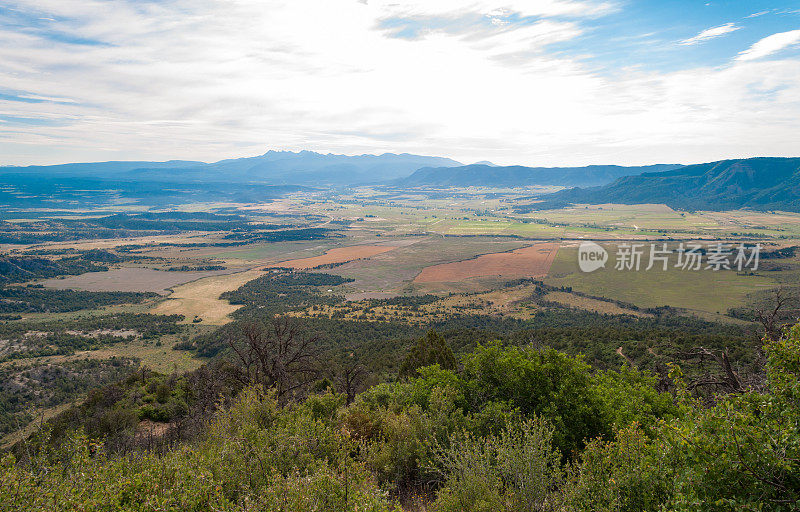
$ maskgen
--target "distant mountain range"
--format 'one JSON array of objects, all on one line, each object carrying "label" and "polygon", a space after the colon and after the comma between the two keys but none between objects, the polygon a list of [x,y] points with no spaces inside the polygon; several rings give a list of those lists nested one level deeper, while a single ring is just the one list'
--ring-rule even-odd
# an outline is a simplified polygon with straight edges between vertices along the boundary
[{"label": "distant mountain range", "polygon": [[478,163],[464,166],[430,167],[421,168],[409,176],[395,181],[395,185],[403,187],[464,187],[473,186],[496,187],[552,186],[586,187],[608,184],[621,177],[649,172],[670,170],[682,167],[678,165],[662,164],[645,166],[627,167],[612,165],[594,165],[582,167],[549,167],[497,166]]},{"label": "distant mountain range", "polygon": [[533,206],[539,208],[569,203],[587,203],[591,204],[612,203],[632,204],[653,203],[663,203],[675,208],[701,210],[719,210],[745,208],[772,210],[800,211],[800,158],[752,158],[720,161],[687,166],[664,172],[650,172],[635,176],[622,177],[608,185],[594,188],[564,190],[545,196],[546,202]]},{"label": "distant mountain range", "polygon": [[800,211],[800,158],[760,158],[729,160],[686,166],[663,164],[633,167],[594,165],[583,167],[552,167],[496,166],[486,161],[466,166],[452,159],[408,154],[392,154],[351,156],[310,152],[269,151],[256,157],[223,160],[213,163],[179,160],[163,162],[104,162],[22,167],[0,167],[0,178],[6,186],[0,193],[3,204],[24,204],[41,195],[77,204],[103,194],[120,198],[135,198],[168,202],[200,197],[211,200],[217,196],[239,201],[277,196],[288,191],[310,186],[344,186],[366,184],[390,184],[396,187],[434,188],[480,186],[492,187],[553,186],[577,187],[544,196],[545,202],[532,204],[531,209],[571,203],[663,203],[680,209],[716,209],[750,208]]},{"label": "distant mountain range", "polygon": [[0,174],[32,174],[50,177],[76,177],[118,181],[204,183],[256,183],[274,185],[346,185],[381,182],[407,176],[419,168],[429,166],[445,167],[462,165],[456,161],[447,158],[422,156],[409,154],[392,154],[351,156],[310,152],[270,151],[260,156],[247,158],[229,159],[213,163],[188,161],[150,162],[108,162],[22,167],[0,167]]}]

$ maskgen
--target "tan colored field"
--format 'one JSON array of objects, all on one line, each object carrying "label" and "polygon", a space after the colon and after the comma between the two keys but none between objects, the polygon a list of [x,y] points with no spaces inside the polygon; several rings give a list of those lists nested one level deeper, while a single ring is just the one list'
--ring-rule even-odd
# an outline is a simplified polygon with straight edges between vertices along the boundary
[{"label": "tan colored field", "polygon": [[169,288],[212,276],[236,273],[236,269],[232,269],[212,271],[192,271],[186,272],[166,271],[137,267],[122,267],[104,272],[91,272],[75,276],[69,276],[62,278],[54,278],[40,281],[46,287],[60,289],[69,289],[89,291],[155,292],[166,295]]},{"label": "tan colored field", "polygon": [[551,292],[544,296],[544,300],[555,302],[576,308],[599,313],[618,315],[625,314],[640,317],[651,317],[653,316],[642,312],[624,308],[614,303],[580,296],[565,292]]},{"label": "tan colored field", "polygon": [[327,264],[345,263],[353,260],[369,258],[395,249],[398,246],[390,245],[358,245],[353,246],[330,249],[322,255],[313,257],[291,260],[276,263],[267,268],[278,267],[298,269],[308,269]]},{"label": "tan colored field", "polygon": [[64,249],[73,248],[79,250],[104,249],[112,249],[120,246],[129,245],[166,243],[173,244],[208,242],[221,240],[221,235],[195,232],[188,232],[178,235],[155,235],[140,237],[105,239],[79,240],[64,242],[49,242],[37,244],[31,244],[24,247],[29,248]]},{"label": "tan colored field", "polygon": [[154,314],[183,314],[186,318],[185,322],[191,322],[195,315],[201,318],[204,324],[222,325],[232,320],[228,315],[242,306],[232,305],[226,301],[219,298],[223,292],[235,290],[247,282],[261,276],[264,272],[256,270],[251,270],[234,274],[213,276],[205,278],[189,283],[174,287],[169,298],[155,306],[150,312]]},{"label": "tan colored field", "polygon": [[435,282],[455,282],[476,277],[494,277],[498,276],[511,278],[530,277],[541,277],[546,276],[558,251],[559,245],[555,243],[542,243],[508,252],[486,254],[473,259],[425,267],[413,281],[418,283]]}]

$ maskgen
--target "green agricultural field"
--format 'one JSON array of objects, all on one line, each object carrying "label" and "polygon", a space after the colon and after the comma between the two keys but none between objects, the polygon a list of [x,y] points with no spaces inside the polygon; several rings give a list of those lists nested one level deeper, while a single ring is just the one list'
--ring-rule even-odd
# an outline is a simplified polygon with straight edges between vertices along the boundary
[{"label": "green agricultural field", "polygon": [[710,270],[691,271],[673,267],[673,260],[665,272],[658,266],[646,272],[647,260],[645,254],[641,271],[614,270],[614,250],[610,251],[610,260],[606,266],[591,273],[582,273],[578,267],[577,247],[567,247],[560,250],[545,282],[553,286],[569,286],[577,291],[627,302],[642,307],[668,306],[707,313],[724,313],[730,308],[744,305],[747,301],[747,296],[755,291],[766,290],[779,286],[779,281],[768,272],[761,272],[754,275],[743,275],[733,271],[714,272]]},{"label": "green agricultural field", "polygon": [[531,218],[574,225],[583,224],[594,224],[610,227],[647,230],[674,229],[695,230],[718,227],[717,223],[700,215],[683,212],[678,212],[664,205],[610,205],[589,205],[537,212],[527,216]]},{"label": "green agricultural field", "polygon": [[241,260],[247,262],[263,262],[314,256],[322,254],[328,249],[336,246],[338,241],[328,240],[316,240],[310,241],[261,243],[231,248],[218,248],[199,250],[195,252],[198,256],[209,257],[224,260]]}]

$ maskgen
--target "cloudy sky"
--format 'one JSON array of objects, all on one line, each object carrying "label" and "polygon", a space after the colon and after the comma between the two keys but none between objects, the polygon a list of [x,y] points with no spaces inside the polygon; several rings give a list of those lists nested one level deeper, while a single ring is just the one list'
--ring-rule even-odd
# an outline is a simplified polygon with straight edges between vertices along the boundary
[{"label": "cloudy sky", "polygon": [[166,160],[175,158],[211,161],[279,149],[347,153],[408,152],[449,156],[465,162],[485,159],[506,164],[552,165],[602,163],[688,163],[757,155],[800,156],[800,1],[574,0],[2,0],[0,7],[0,165],[124,159]]}]

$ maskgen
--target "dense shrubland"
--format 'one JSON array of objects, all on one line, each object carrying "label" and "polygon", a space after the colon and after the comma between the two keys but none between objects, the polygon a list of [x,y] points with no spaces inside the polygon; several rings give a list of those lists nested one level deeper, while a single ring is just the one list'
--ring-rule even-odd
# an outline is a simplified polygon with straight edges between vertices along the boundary
[{"label": "dense shrubland", "polygon": [[223,293],[220,298],[234,304],[246,306],[235,313],[238,318],[244,318],[250,316],[256,312],[269,315],[303,308],[316,304],[336,304],[344,299],[339,295],[326,294],[321,287],[337,286],[353,280],[335,275],[320,273],[295,272],[285,269],[275,269],[269,274],[260,277],[248,282],[236,290]]},{"label": "dense shrubland", "polygon": [[97,308],[110,305],[141,303],[159,297],[156,293],[148,292],[92,291],[82,291],[67,289],[53,289],[30,285],[28,286],[12,286],[0,288],[0,313],[46,313],[69,312]]},{"label": "dense shrubland", "polygon": [[135,338],[153,339],[163,335],[180,333],[185,327],[177,323],[184,319],[182,315],[160,315],[129,313],[117,313],[102,315],[49,320],[9,321],[0,323],[0,362],[44,356],[70,355],[79,350],[89,350]]},{"label": "dense shrubland", "polygon": [[17,257],[11,256],[0,256],[0,284],[14,283],[43,278],[50,278],[63,275],[77,275],[89,272],[107,271],[109,267],[95,263],[102,260],[96,258],[92,259],[75,257],[66,257],[59,259],[52,259],[28,256]]},{"label": "dense shrubland", "polygon": [[[214,402],[209,384],[220,380],[220,374],[186,375],[135,374],[120,384],[116,402],[107,390],[91,399],[77,419],[102,411],[106,419],[136,411],[134,421],[152,418],[146,406],[183,400],[187,412],[202,402],[207,422],[192,434],[150,450],[121,449],[88,422],[75,431],[66,417],[4,457],[0,474],[0,510],[261,510],[324,511],[409,509],[439,511],[656,511],[796,510],[800,505],[800,326],[775,341],[767,341],[764,380],[740,393],[716,394],[713,402],[695,397],[679,365],[671,365],[669,392],[659,391],[655,375],[626,366],[616,371],[594,369],[581,358],[546,348],[482,344],[464,354],[453,369],[425,365],[401,379],[376,385],[356,395],[352,403],[334,386],[319,380],[302,399],[280,401],[274,391],[255,383]],[[241,370],[229,364],[216,370],[234,376]],[[205,389],[206,397],[192,395]]]},{"label": "dense shrubland", "polygon": [[[406,349],[429,329],[434,329],[444,336],[456,357],[471,351],[479,344],[500,339],[505,345],[548,347],[573,355],[582,354],[590,365],[599,369],[615,369],[627,361],[641,369],[651,371],[666,380],[669,362],[680,361],[686,374],[693,377],[706,371],[707,362],[696,358],[689,360],[685,356],[694,348],[700,346],[715,350],[728,351],[731,359],[742,372],[753,372],[760,341],[756,334],[736,325],[705,322],[696,318],[670,315],[652,318],[606,315],[579,310],[559,309],[546,309],[537,312],[530,321],[486,315],[469,315],[429,323],[422,328],[398,321],[375,322],[333,318],[303,318],[300,327],[309,333],[321,335],[320,343],[335,356],[354,353],[378,380],[392,379],[398,374]],[[233,323],[180,344],[177,348],[194,350],[202,357],[219,357],[229,350],[227,339],[240,333],[242,325],[254,319],[268,319],[274,306],[258,308],[256,301],[264,288],[270,289],[275,285],[269,284],[253,294],[252,303],[238,313],[239,319]],[[307,287],[297,287],[298,293],[287,293],[282,286],[280,291],[273,289],[268,293],[283,294],[277,301],[304,301],[328,300],[328,296],[309,292]]]},{"label": "dense shrubland", "polygon": [[87,391],[121,379],[129,374],[138,363],[130,359],[113,357],[109,359],[88,359],[29,366],[9,364],[0,367],[0,436],[22,429],[36,418],[29,411],[34,407],[44,408],[57,406],[77,399]]}]

